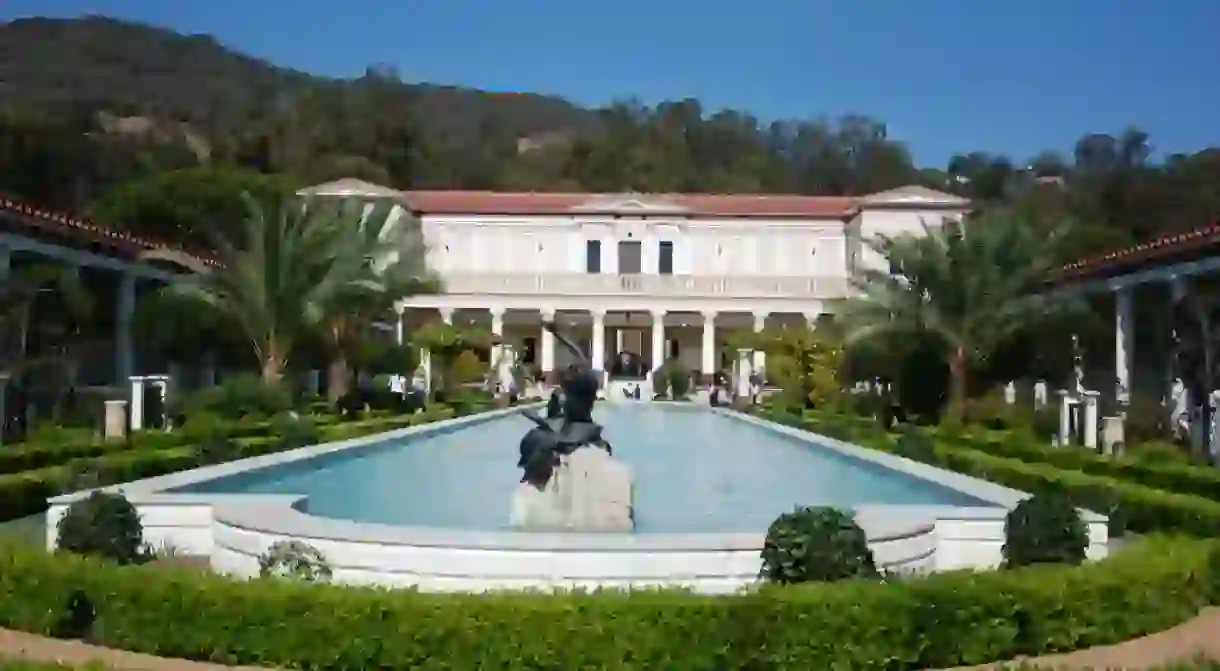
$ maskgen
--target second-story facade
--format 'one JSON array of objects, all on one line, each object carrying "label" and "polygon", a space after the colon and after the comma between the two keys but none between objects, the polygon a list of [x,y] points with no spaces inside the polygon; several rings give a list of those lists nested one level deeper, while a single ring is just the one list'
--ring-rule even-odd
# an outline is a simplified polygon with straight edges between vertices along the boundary
[{"label": "second-story facade", "polygon": [[565,364],[565,356],[538,327],[541,321],[556,318],[571,325],[593,360],[613,369],[626,353],[650,370],[666,358],[677,357],[706,376],[723,365],[717,335],[726,330],[762,327],[770,323],[811,322],[835,311],[835,305],[851,294],[850,278],[855,267],[885,264],[863,243],[874,235],[912,233],[962,217],[970,208],[967,200],[921,187],[905,187],[857,198],[780,195],[526,193],[451,191],[400,192],[353,180],[342,180],[305,190],[312,195],[394,199],[403,216],[420,227],[428,247],[428,265],[444,280],[445,294],[410,297],[403,302],[408,322],[437,315],[447,320],[484,321],[506,339],[524,342],[525,359],[546,374]]}]

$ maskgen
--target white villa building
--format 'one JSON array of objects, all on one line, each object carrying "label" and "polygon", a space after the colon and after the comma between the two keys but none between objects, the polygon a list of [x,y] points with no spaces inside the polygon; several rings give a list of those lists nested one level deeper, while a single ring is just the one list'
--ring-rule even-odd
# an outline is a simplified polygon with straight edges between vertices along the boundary
[{"label": "white villa building", "polygon": [[410,297],[403,302],[402,329],[436,317],[452,323],[480,323],[524,351],[518,359],[547,378],[570,362],[567,354],[540,325],[545,319],[564,323],[597,365],[609,370],[622,352],[634,353],[646,373],[673,356],[706,379],[729,363],[719,359],[723,334],[736,329],[815,322],[849,295],[851,271],[861,264],[884,264],[862,242],[874,235],[921,231],[923,226],[961,219],[971,204],[956,196],[912,185],[859,198],[776,195],[529,193],[454,191],[398,191],[354,180],[342,180],[303,190],[306,195],[392,199],[422,226],[430,266],[444,281],[444,294]]}]

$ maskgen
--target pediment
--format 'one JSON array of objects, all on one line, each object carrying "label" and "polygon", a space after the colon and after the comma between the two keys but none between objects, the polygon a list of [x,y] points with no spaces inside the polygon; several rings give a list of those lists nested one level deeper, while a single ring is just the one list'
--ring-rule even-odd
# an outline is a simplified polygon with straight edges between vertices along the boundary
[{"label": "pediment", "polygon": [[618,194],[614,195],[596,196],[572,208],[573,211],[582,212],[621,213],[674,212],[684,212],[687,208],[663,197],[643,194]]}]

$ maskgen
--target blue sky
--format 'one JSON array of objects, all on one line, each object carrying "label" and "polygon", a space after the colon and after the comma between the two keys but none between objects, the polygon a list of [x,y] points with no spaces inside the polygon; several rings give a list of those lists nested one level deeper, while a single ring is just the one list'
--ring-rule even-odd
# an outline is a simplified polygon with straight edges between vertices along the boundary
[{"label": "blue sky", "polygon": [[393,63],[407,80],[559,94],[582,104],[596,105],[632,95],[646,102],[693,96],[710,108],[730,106],[750,110],[764,119],[864,113],[887,122],[893,137],[906,141],[921,165],[942,166],[954,151],[982,149],[1024,158],[1044,148],[1066,151],[1085,132],[1116,132],[1133,123],[1150,132],[1156,148],[1164,152],[1191,151],[1220,143],[1220,0],[756,0],[746,3],[687,0],[616,0],[608,3],[571,0],[229,0],[1,0],[0,20],[33,15],[72,16],[91,13],[144,21],[192,33],[211,33],[228,45],[281,64],[321,74],[353,76],[374,62]]}]

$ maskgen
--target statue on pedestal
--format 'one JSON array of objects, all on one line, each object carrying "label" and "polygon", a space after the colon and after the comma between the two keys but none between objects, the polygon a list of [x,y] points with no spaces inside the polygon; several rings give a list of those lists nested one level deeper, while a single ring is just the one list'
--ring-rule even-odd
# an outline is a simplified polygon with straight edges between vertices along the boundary
[{"label": "statue on pedestal", "polygon": [[[612,454],[612,447],[601,437],[602,427],[593,421],[591,415],[600,384],[589,360],[580,349],[555,327],[555,323],[545,322],[542,327],[552,332],[558,341],[570,350],[577,361],[560,373],[561,402],[554,395],[548,405],[548,418],[543,418],[531,410],[525,410],[522,414],[537,425],[522,438],[518,466],[524,470],[521,482],[528,482],[540,490],[545,487],[559,458],[583,447],[596,447]],[[553,414],[557,406],[561,406],[558,418]]]},{"label": "statue on pedestal", "polygon": [[[573,355],[577,362],[561,373],[562,403],[553,396],[545,419],[529,409],[521,413],[535,424],[520,441],[518,467],[524,471],[513,500],[512,523],[519,528],[540,531],[579,531],[628,532],[632,530],[632,477],[626,466],[612,458],[612,447],[602,436],[602,427],[593,421],[591,414],[601,385],[585,354],[549,322],[543,324]],[[560,417],[551,416],[556,405],[561,405]]]}]

